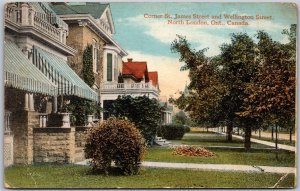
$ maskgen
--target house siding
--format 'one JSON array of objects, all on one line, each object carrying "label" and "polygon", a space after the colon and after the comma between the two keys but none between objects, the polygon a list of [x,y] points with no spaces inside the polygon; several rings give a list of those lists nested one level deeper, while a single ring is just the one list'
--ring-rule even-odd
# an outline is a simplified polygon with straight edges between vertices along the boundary
[{"label": "house siding", "polygon": [[98,50],[99,56],[99,61],[98,59],[99,65],[98,72],[94,74],[95,79],[95,83],[99,88],[103,78],[103,67],[102,63],[103,57],[103,47],[105,43],[101,38],[87,27],[83,26],[79,26],[79,24],[77,23],[71,23],[73,24],[69,24],[69,35],[67,39],[67,45],[68,45],[76,49],[77,51],[76,55],[72,57],[68,57],[68,63],[71,68],[81,77],[82,77],[83,62],[83,54],[84,50],[88,44],[92,44],[94,38],[96,40],[99,46],[99,52]]}]

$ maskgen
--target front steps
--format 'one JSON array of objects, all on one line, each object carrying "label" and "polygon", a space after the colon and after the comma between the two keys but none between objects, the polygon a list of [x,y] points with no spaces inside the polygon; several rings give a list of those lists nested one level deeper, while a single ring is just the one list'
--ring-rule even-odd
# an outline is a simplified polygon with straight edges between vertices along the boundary
[{"label": "front steps", "polygon": [[154,141],[157,145],[164,146],[168,146],[172,143],[168,141],[167,140],[162,138],[163,137],[156,137]]}]

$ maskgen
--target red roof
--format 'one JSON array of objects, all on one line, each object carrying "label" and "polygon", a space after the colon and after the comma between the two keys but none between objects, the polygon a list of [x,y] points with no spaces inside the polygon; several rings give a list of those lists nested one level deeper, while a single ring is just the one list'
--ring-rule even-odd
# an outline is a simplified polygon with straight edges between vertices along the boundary
[{"label": "red roof", "polygon": [[132,76],[136,79],[139,80],[143,79],[145,77],[146,82],[150,81],[149,80],[147,66],[147,62],[141,61],[143,62],[138,62],[134,61],[134,62],[130,59],[128,59],[128,62],[123,62],[123,68],[122,72],[123,76],[125,75]]},{"label": "red roof", "polygon": [[158,84],[158,72],[156,71],[151,71],[153,72],[148,72],[149,77],[149,81],[152,80],[153,87],[154,85],[156,87]]}]

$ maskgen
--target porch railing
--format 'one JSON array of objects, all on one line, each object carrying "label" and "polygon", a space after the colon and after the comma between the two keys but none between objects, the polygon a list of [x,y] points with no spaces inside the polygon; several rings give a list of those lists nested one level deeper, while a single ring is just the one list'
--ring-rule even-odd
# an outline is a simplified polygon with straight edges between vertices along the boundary
[{"label": "porch railing", "polygon": [[11,21],[11,22],[20,26],[31,26],[37,29],[42,32],[47,34],[56,40],[61,41],[59,42],[65,43],[66,41],[66,37],[68,32],[68,28],[66,24],[61,26],[61,27],[53,25],[52,22],[56,16],[51,14],[47,14],[39,12],[37,12],[27,3],[8,3],[5,7],[5,19]]},{"label": "porch railing", "polygon": [[151,90],[158,91],[156,87],[155,87],[150,83],[103,83],[101,87],[102,90]]}]

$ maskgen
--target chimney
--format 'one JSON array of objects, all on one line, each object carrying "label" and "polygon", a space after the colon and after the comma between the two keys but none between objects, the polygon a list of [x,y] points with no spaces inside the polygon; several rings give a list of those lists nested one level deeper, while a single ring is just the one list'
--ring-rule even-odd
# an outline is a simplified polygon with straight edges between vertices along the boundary
[{"label": "chimney", "polygon": [[131,58],[127,58],[128,62],[132,62],[134,60]]}]

